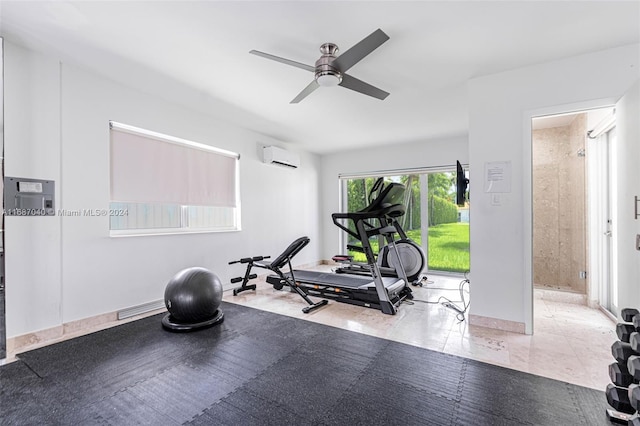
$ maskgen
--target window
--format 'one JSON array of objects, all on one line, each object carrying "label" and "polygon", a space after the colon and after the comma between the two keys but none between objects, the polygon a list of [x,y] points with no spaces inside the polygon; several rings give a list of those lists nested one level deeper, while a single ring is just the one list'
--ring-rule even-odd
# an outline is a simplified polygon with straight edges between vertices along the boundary
[{"label": "window", "polygon": [[110,231],[112,236],[123,235],[157,234],[222,231],[240,230],[239,177],[239,155],[232,152],[110,121]]},{"label": "window", "polygon": [[[468,206],[456,206],[455,201],[456,190],[455,183],[455,169],[447,166],[413,170],[400,170],[392,172],[353,176],[347,175],[340,176],[342,183],[342,200],[343,210],[351,212],[360,210],[369,204],[369,194],[377,177],[383,176],[386,182],[399,182],[405,186],[404,205],[407,213],[397,220],[410,240],[422,247],[427,256],[427,267],[429,271],[460,273],[467,271],[470,265],[469,250],[469,213]],[[347,250],[348,254],[353,256],[355,261],[362,262],[366,260],[363,253],[356,250]],[[357,245],[355,239],[343,233],[342,247]],[[380,241],[371,241],[374,253],[378,251]]]}]

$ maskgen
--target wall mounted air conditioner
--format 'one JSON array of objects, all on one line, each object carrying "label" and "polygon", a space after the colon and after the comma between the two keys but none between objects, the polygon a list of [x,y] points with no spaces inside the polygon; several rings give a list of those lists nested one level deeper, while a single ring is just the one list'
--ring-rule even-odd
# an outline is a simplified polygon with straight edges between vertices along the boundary
[{"label": "wall mounted air conditioner", "polygon": [[297,168],[300,164],[300,159],[298,155],[281,148],[274,146],[265,146],[263,149],[263,162],[269,164],[273,164],[285,166],[292,168]]}]

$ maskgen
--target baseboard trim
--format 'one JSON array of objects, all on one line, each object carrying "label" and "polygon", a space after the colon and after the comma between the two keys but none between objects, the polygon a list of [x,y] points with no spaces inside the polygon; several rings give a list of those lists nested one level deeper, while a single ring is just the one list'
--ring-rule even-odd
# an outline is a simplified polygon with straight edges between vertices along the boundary
[{"label": "baseboard trim", "polygon": [[499,319],[470,314],[469,317],[469,324],[471,325],[494,329],[516,333],[525,334],[525,323]]},{"label": "baseboard trim", "polygon": [[[13,362],[18,354],[62,341],[88,334],[166,311],[163,302],[161,308],[149,309],[154,306],[157,306],[158,302],[156,301],[119,311],[115,311],[65,323],[61,325],[9,338],[7,338],[7,354],[4,362]],[[127,316],[121,316],[122,312],[132,314]],[[139,313],[132,313],[137,309]],[[2,360],[0,360],[0,365],[2,365]]]}]

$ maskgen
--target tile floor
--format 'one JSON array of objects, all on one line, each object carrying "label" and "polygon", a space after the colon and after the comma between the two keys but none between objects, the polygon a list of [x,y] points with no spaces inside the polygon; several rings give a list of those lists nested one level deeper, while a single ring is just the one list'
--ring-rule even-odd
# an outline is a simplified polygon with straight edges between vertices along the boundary
[{"label": "tile floor", "polygon": [[439,304],[428,304],[419,301],[437,301],[440,296],[446,296],[461,306],[459,288],[461,277],[429,275],[429,282],[422,287],[414,287],[414,300],[412,304],[402,304],[396,316],[384,315],[380,311],[342,303],[334,302],[309,314],[302,313],[301,308],[307,304],[296,294],[285,290],[279,291],[259,279],[257,292],[247,291],[234,297],[231,291],[224,292],[223,300],[319,323],[498,365],[603,391],[609,382],[608,366],[613,360],[609,348],[616,339],[615,322],[600,311],[580,304],[557,301],[568,298],[556,297],[547,290],[535,290],[534,335],[526,335],[467,325],[466,321],[457,321],[455,312]]}]

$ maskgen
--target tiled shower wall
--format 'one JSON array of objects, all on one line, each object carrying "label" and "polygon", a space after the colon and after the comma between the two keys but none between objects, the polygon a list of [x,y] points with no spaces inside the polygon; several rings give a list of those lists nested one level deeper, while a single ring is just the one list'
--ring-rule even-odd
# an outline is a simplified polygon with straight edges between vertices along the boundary
[{"label": "tiled shower wall", "polygon": [[533,130],[533,247],[534,285],[562,290],[586,293],[586,279],[581,276],[581,271],[586,271],[586,201],[585,180],[586,158],[580,155],[580,151],[585,149],[586,123],[586,114],[578,114],[569,126]]}]

